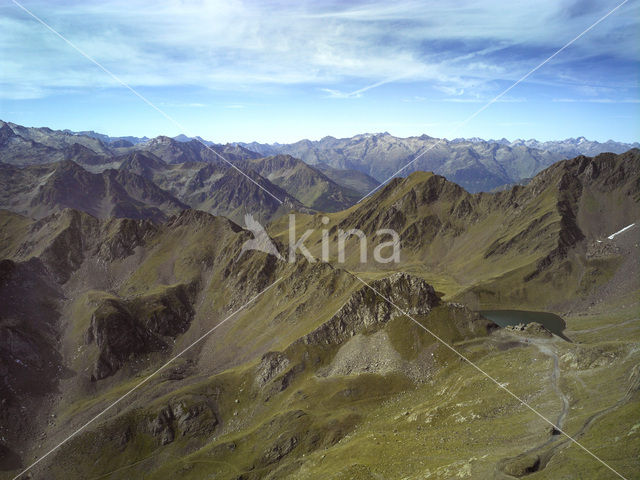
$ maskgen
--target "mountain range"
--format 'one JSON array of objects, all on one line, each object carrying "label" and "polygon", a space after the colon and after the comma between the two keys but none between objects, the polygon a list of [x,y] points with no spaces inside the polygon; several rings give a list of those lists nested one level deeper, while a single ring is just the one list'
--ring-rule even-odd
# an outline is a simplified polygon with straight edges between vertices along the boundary
[{"label": "mountain range", "polygon": [[325,164],[335,168],[358,170],[371,176],[380,182],[384,182],[405,166],[410,165],[399,173],[401,177],[415,171],[432,171],[460,185],[470,192],[490,191],[495,188],[517,183],[532,177],[537,173],[557,161],[581,155],[595,155],[606,152],[621,153],[630,149],[640,147],[639,143],[627,144],[610,141],[603,143],[588,141],[584,138],[547,142],[517,140],[512,142],[505,140],[457,139],[453,140],[439,139],[423,135],[418,137],[398,138],[386,133],[364,134],[348,138],[326,137],[318,141],[303,140],[290,144],[278,144],[240,143],[240,145],[264,155],[287,153],[312,165]]},{"label": "mountain range", "polygon": [[[4,381],[0,386],[0,475],[11,477],[59,443],[71,438],[30,471],[32,478],[207,478],[252,479],[468,477],[473,478],[603,478],[608,472],[522,404],[485,377],[484,371],[627,476],[637,470],[637,406],[640,399],[638,332],[640,181],[640,150],[578,157],[553,164],[526,182],[495,193],[471,193],[442,175],[421,171],[393,180],[360,203],[332,212],[318,212],[302,203],[346,201],[329,176],[286,154],[234,159],[255,180],[284,196],[296,212],[296,231],[313,230],[305,243],[318,262],[299,256],[293,264],[242,246],[254,235],[227,218],[189,207],[237,213],[245,198],[263,191],[225,163],[193,156],[199,146],[161,137],[148,149],[116,151],[102,157],[109,168],[93,172],[68,159],[53,164],[35,156],[26,166],[1,165],[3,194],[0,224],[0,366]],[[357,228],[367,234],[367,259],[382,240],[375,235],[380,228],[394,228],[402,243],[400,264],[360,263],[361,246],[356,236],[347,241],[345,262],[333,251],[321,262],[323,229],[334,246],[339,231]],[[537,323],[522,329],[502,328],[479,312],[494,309],[544,310],[562,314],[566,334],[559,338]],[[275,211],[266,230],[281,253],[288,249],[287,218],[267,206],[267,194],[251,201]],[[75,431],[214,327],[214,331],[75,436]],[[68,145],[48,143],[49,148],[64,152]]]},{"label": "mountain range", "polygon": [[[637,413],[640,402],[640,246],[640,149],[577,156],[551,163],[552,150],[473,139],[439,143],[429,163],[454,172],[411,171],[382,185],[364,170],[365,159],[384,171],[383,151],[394,169],[413,147],[433,146],[436,138],[397,139],[386,134],[332,140],[290,153],[264,150],[258,145],[217,145],[187,138],[119,139],[0,124],[0,478],[12,478],[41,458],[22,478],[274,479],[477,478],[608,478],[612,468],[628,479],[639,470]],[[264,234],[283,258],[245,247],[257,234],[243,223],[248,212],[264,225]],[[291,241],[289,212],[295,212],[295,228],[312,256],[285,261]],[[383,231],[390,228],[398,234],[399,262],[376,262],[374,252],[391,248]],[[490,315],[496,311],[522,318],[543,313],[556,322],[502,325]],[[474,192],[451,180],[453,175],[493,190]],[[578,441],[608,464],[608,468],[572,442]],[[339,253],[340,231],[355,233],[344,240],[344,257]],[[526,173],[513,185],[496,184]]]},{"label": "mountain range", "polygon": [[[0,182],[7,185],[0,206],[38,217],[60,208],[73,207],[98,216],[126,216],[137,218],[131,213],[123,214],[124,209],[131,209],[135,201],[124,197],[120,187],[118,193],[102,193],[107,187],[95,187],[96,178],[114,178],[117,182],[135,181],[143,188],[156,188],[156,193],[172,199],[161,203],[160,210],[147,218],[166,216],[175,212],[175,205],[197,208],[241,222],[246,213],[251,213],[264,222],[294,209],[302,211],[306,209],[334,211],[346,208],[354,203],[368,190],[377,186],[377,182],[364,174],[331,170],[328,175],[290,156],[281,155],[265,158],[240,146],[205,144],[198,140],[180,141],[164,136],[126,146],[116,141],[105,141],[98,135],[90,136],[41,128],[28,128],[3,122],[0,128]],[[36,195],[35,188],[60,191],[48,194],[47,205],[41,205],[42,195]],[[108,200],[93,198],[91,202],[79,201],[94,196],[116,195]],[[62,174],[70,178],[64,181],[58,179]],[[26,190],[18,195],[15,189]],[[21,181],[11,185],[18,176]]]},{"label": "mountain range", "polygon": [[68,160],[55,163],[19,167],[0,163],[0,206],[33,218],[42,218],[54,212],[70,208],[81,210],[100,218],[119,217],[164,220],[170,214],[179,212],[189,207],[149,180],[124,169],[117,170],[109,169],[99,173],[91,173],[72,161]]},{"label": "mountain range", "polygon": [[167,163],[222,161],[218,154],[233,162],[270,156],[289,155],[302,161],[323,173],[338,185],[365,195],[395,174],[406,176],[414,171],[432,171],[460,185],[471,193],[493,190],[524,182],[555,162],[581,155],[592,156],[607,152],[622,153],[632,148],[640,148],[640,143],[623,143],[610,140],[603,143],[588,140],[583,137],[554,141],[521,140],[483,140],[478,138],[446,140],[426,136],[399,138],[386,133],[357,135],[349,138],[326,137],[317,141],[303,140],[290,144],[264,144],[256,142],[219,145],[199,137],[191,138],[181,134],[174,138],[160,136],[153,139],[145,137],[111,137],[93,132],[54,131],[47,128],[28,128],[1,121],[0,132],[0,151],[3,163],[25,164],[42,161],[72,160],[93,168],[106,168],[110,157],[142,150],[153,153]]}]

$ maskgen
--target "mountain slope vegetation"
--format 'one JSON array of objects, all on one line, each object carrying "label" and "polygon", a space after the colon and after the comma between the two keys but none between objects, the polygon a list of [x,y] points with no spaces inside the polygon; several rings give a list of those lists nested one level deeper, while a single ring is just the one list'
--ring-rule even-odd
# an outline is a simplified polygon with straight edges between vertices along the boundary
[{"label": "mountain slope vegetation", "polygon": [[324,211],[337,211],[348,207],[359,201],[360,193],[350,188],[343,187],[320,171],[295,158],[288,155],[280,155],[246,161],[247,166],[291,194],[305,205],[315,210]]},{"label": "mountain slope vegetation", "polygon": [[[173,195],[185,207],[197,208],[218,215],[225,215],[237,222],[243,222],[244,214],[251,213],[265,223],[292,210],[306,210],[337,211],[348,207],[360,199],[360,193],[327,177],[321,172],[292,157],[282,156],[267,158],[237,145],[216,145],[210,142],[185,138],[180,140],[162,136],[150,140],[133,142],[123,138],[112,141],[108,137],[90,132],[86,135],[43,128],[27,128],[15,124],[2,122],[0,129],[0,164],[6,180],[18,183],[7,190],[7,197],[13,197],[16,190],[21,188],[28,192],[19,199],[8,198],[2,205],[19,213],[38,215],[52,211],[51,206],[38,204],[40,200],[51,203],[51,199],[37,199],[32,193],[35,187],[30,182],[48,174],[52,163],[61,162],[56,171],[69,170],[69,162],[96,175],[108,176],[112,170],[120,171],[115,175],[131,177],[127,172],[133,172],[166,191],[165,196]],[[99,202],[97,198],[75,203],[70,198],[57,200],[64,207],[79,208],[101,217],[108,213],[107,200],[101,200],[103,207],[88,204]],[[90,184],[89,178],[98,179],[88,173],[82,174],[76,169],[76,178],[83,176],[85,185],[71,186],[72,181],[57,183],[59,187],[85,192],[89,187],[97,189],[98,197],[105,188]],[[123,201],[128,207],[114,211],[114,216],[126,216],[127,209],[134,210],[130,200]],[[141,212],[128,214],[135,217],[160,218],[160,213]],[[166,206],[163,213],[176,213],[174,208]],[[48,195],[68,197],[71,193],[63,192]],[[20,204],[29,201],[29,206]]]},{"label": "mountain slope vegetation", "polygon": [[56,163],[19,167],[0,164],[0,183],[2,190],[0,197],[0,207],[36,218],[40,218],[66,208],[75,208],[101,218],[115,217],[165,219],[169,214],[176,213],[188,207],[170,194],[160,188],[153,182],[139,175],[123,170],[108,169],[100,173],[91,173],[72,161],[65,161]]},{"label": "mountain slope vegetation", "polygon": [[[374,236],[379,228],[396,228],[403,244],[400,264],[358,263],[359,244],[348,240],[346,261],[309,262],[301,254],[293,264],[242,246],[254,236],[229,219],[189,208],[164,218],[102,218],[69,207],[34,219],[5,210],[0,211],[0,332],[0,365],[7,381],[2,386],[2,475],[11,478],[206,333],[213,331],[30,471],[34,478],[265,478],[496,478],[603,477],[611,471],[578,449],[525,406],[457,355],[457,351],[627,477],[638,469],[635,452],[640,436],[634,425],[638,401],[638,263],[637,226],[607,238],[640,218],[640,151],[578,158],[554,164],[524,185],[496,193],[472,194],[441,176],[420,172],[392,181],[362,203],[323,218],[321,214],[296,214],[298,232],[314,228],[306,246],[320,258],[322,228],[335,240],[338,229],[359,228],[371,237],[368,253],[383,240]],[[205,179],[228,174],[213,164],[168,164],[149,153],[122,157],[122,170],[90,175],[130,175],[146,180],[192,178],[207,167]],[[544,309],[563,314],[568,341],[539,330],[503,330],[474,310],[486,308]],[[278,249],[284,254],[288,243],[284,217],[268,227]],[[289,160],[276,158],[275,173]]]},{"label": "mountain slope vegetation", "polygon": [[[585,252],[608,233],[638,221],[640,150],[632,150],[622,155],[604,154],[594,158],[581,157],[557,163],[539,174],[526,186],[516,186],[503,192],[471,194],[443,177],[418,171],[405,179],[394,179],[371,198],[345,211],[328,215],[328,223],[321,224],[319,215],[297,216],[296,231],[301,233],[310,227],[314,231],[306,243],[314,256],[321,257],[321,231],[328,230],[334,248],[330,253],[333,262],[338,260],[335,248],[339,240],[339,232],[357,228],[367,234],[367,264],[360,263],[361,242],[353,235],[346,240],[345,265],[350,269],[368,272],[396,267],[373,262],[373,250],[381,242],[390,239],[374,235],[379,229],[392,228],[399,234],[402,247],[402,266],[432,282],[441,284],[445,293],[453,297],[468,289],[471,295],[475,284],[486,286],[485,281],[497,282],[497,273],[501,278],[501,297],[496,302],[507,306],[510,301],[522,305],[540,300],[526,299],[526,292],[548,282],[546,271],[552,270],[558,284],[565,284],[562,289],[551,289],[545,299],[559,301],[566,295],[576,295],[576,290],[568,292],[565,288],[581,288],[570,279],[592,268],[584,258]],[[287,219],[281,219],[270,227],[276,237],[286,241]],[[491,298],[482,296],[465,300],[491,308]],[[564,277],[558,266],[564,262],[569,270]],[[506,296],[505,285],[512,285],[517,289]]]}]

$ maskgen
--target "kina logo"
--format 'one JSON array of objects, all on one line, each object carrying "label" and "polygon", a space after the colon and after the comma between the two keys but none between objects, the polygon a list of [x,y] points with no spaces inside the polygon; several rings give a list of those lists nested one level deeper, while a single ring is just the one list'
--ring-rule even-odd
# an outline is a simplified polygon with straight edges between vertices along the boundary
[{"label": "kina logo", "polygon": [[284,259],[267,233],[265,229],[259,222],[255,220],[251,214],[246,214],[244,218],[245,220],[245,228],[253,234],[254,238],[246,241],[243,243],[240,256],[246,251],[259,251],[276,256],[279,260],[284,260]]}]

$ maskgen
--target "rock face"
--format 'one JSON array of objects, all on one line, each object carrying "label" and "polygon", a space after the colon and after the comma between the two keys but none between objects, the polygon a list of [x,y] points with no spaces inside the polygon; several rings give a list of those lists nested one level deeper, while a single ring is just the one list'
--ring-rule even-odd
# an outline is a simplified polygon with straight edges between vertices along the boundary
[{"label": "rock face", "polygon": [[91,379],[95,381],[105,378],[115,373],[128,359],[140,354],[162,349],[164,345],[142,326],[122,304],[115,300],[107,300],[95,311],[91,319],[91,324],[86,334],[86,340],[89,345],[95,342],[100,351]]},{"label": "rock face", "polygon": [[192,303],[192,293],[189,287],[182,285],[168,288],[163,292],[158,294],[146,296],[135,300],[131,302],[134,308],[145,327],[151,332],[162,337],[175,337],[188,329],[194,314]]},{"label": "rock face", "polygon": [[158,226],[151,221],[147,220],[135,220],[124,218],[120,219],[113,219],[103,228],[112,232],[98,247],[97,255],[102,261],[110,262],[116,259],[120,259],[132,254],[136,247],[144,244],[146,239],[150,237],[158,231]]},{"label": "rock face", "polygon": [[531,322],[527,324],[510,325],[504,328],[507,330],[518,333],[522,333],[528,336],[541,337],[551,338],[554,335],[541,324],[536,322]]},{"label": "rock face", "polygon": [[298,444],[298,437],[285,434],[281,434],[273,445],[269,449],[265,451],[261,459],[261,464],[268,465],[275,463],[290,453]]},{"label": "rock face", "polygon": [[122,217],[139,219],[144,218],[158,221],[189,207],[148,179],[129,171],[108,169],[100,173],[92,173],[73,161],[68,160],[56,163],[19,167],[7,165],[0,169],[0,207],[35,218],[41,218],[66,208],[74,208],[99,218]]},{"label": "rock face", "polygon": [[137,298],[128,301],[113,299],[104,300],[93,313],[90,326],[85,335],[87,344],[95,343],[99,350],[99,355],[94,367],[92,380],[99,380],[112,375],[123,366],[126,361],[142,354],[164,350],[167,346],[166,339],[175,337],[185,332],[189,327],[194,313],[188,288],[182,285],[165,289],[162,293]]},{"label": "rock face", "polygon": [[271,379],[283,372],[288,367],[290,363],[289,359],[281,352],[267,352],[262,358],[256,373],[256,384],[261,387],[267,383]]},{"label": "rock face", "polygon": [[56,391],[58,379],[65,369],[63,359],[58,349],[57,327],[59,318],[58,301],[63,297],[63,293],[47,274],[46,267],[36,257],[24,262],[16,262],[6,259],[0,260],[0,471],[18,468],[28,461],[19,447],[25,437],[31,433],[30,427],[34,417],[33,412],[38,410],[48,395]]},{"label": "rock face", "polygon": [[202,435],[208,435],[212,433],[218,424],[218,420],[215,414],[205,401],[200,401],[191,404],[185,400],[180,400],[175,403],[167,405],[160,410],[157,415],[148,421],[146,429],[149,433],[158,439],[161,445],[172,443],[177,436]]},{"label": "rock face", "polygon": [[[411,315],[423,315],[429,313],[440,301],[433,288],[423,280],[405,273],[397,273],[389,277],[371,282],[370,287],[364,286],[353,295],[331,319],[301,339],[304,344],[338,344],[359,332],[368,330],[385,323],[398,316],[403,315],[399,309]],[[381,296],[391,301],[395,306],[384,300]]]}]

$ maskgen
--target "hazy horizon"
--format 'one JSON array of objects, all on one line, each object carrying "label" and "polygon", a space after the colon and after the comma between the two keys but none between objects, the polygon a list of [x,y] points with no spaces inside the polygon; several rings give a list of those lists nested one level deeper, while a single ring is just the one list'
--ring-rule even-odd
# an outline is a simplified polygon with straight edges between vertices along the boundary
[{"label": "hazy horizon", "polygon": [[289,143],[303,138],[348,137],[365,132],[388,132],[399,137],[426,135],[441,138],[534,138],[543,140],[585,137],[594,140],[638,141],[639,119],[640,5],[628,1],[464,126],[458,125],[621,3],[559,1],[460,3],[454,7],[436,2],[299,3],[207,2],[162,2],[150,10],[144,2],[111,1],[93,5],[75,1],[54,7],[40,0],[26,0],[22,6],[187,129],[185,133],[13,2],[1,5],[0,117],[22,125],[41,125],[56,129],[92,130],[114,136],[197,135],[219,143],[251,141]]},{"label": "hazy horizon", "polygon": [[[197,135],[203,140],[215,143],[257,143],[274,145],[275,144],[291,144],[305,140],[314,141],[319,141],[325,138],[334,138],[338,139],[351,138],[358,136],[369,135],[374,136],[388,134],[394,137],[402,139],[417,137],[424,135],[437,139],[450,141],[458,139],[471,140],[476,138],[487,142],[506,140],[510,142],[521,141],[530,141],[547,142],[571,140],[572,139],[576,140],[583,137],[588,141],[596,141],[600,143],[605,143],[609,141],[629,144],[640,143],[640,138],[628,141],[620,140],[614,138],[600,139],[596,139],[583,136],[559,138],[543,138],[527,137],[509,138],[505,137],[493,138],[471,137],[438,137],[425,132],[421,134],[404,136],[394,134],[393,132],[385,131],[383,132],[360,132],[347,136],[324,135],[316,137],[308,137],[295,139],[289,142],[277,141],[266,141],[262,142],[254,140],[233,140],[225,142],[216,142],[215,138],[208,136]],[[46,125],[27,125],[19,124],[24,127],[33,128],[48,128],[59,131],[70,131],[77,134],[84,132],[92,132],[96,134],[106,135],[111,138],[128,137],[144,138],[153,139],[161,136],[175,138],[185,134],[181,132],[174,134],[159,133],[150,135],[135,135],[129,134],[117,135],[102,131],[90,130],[72,130],[68,128],[56,128]],[[0,121],[16,124],[18,123],[11,120],[0,118]],[[195,137],[188,137],[195,140]]]}]

